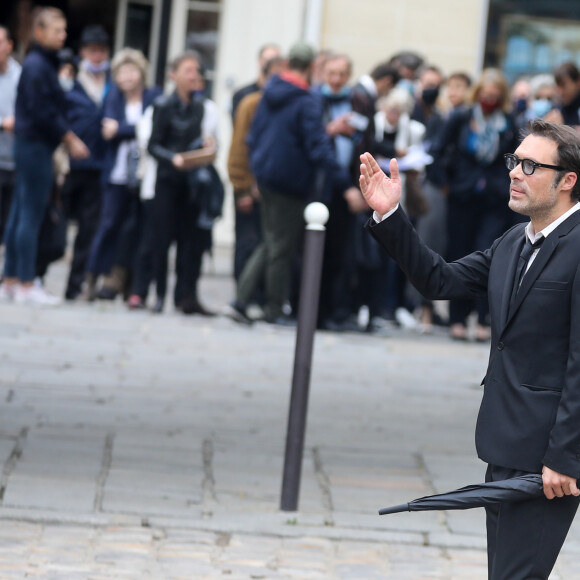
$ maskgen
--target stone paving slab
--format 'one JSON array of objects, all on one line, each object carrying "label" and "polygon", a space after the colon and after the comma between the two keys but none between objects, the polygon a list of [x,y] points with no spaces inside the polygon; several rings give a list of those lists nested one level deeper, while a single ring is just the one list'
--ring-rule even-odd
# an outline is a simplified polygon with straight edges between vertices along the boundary
[{"label": "stone paving slab", "polygon": [[[170,308],[161,316],[127,311],[120,302],[91,304],[74,303],[47,310],[0,303],[0,464],[0,579],[22,578],[103,580],[120,579],[304,579],[483,580],[486,576],[483,511],[410,513],[378,517],[378,508],[483,480],[484,466],[475,457],[473,433],[488,350],[485,345],[451,343],[442,335],[422,336],[393,330],[388,337],[325,333],[316,334],[299,512],[279,512],[280,493],[295,332],[260,324],[244,329],[222,317],[209,320],[179,315]],[[201,293],[211,307],[221,307],[232,296],[228,254],[219,255],[217,274],[202,278]],[[551,580],[580,580],[580,523],[575,524]],[[48,287],[62,290],[64,263],[52,268]]]}]

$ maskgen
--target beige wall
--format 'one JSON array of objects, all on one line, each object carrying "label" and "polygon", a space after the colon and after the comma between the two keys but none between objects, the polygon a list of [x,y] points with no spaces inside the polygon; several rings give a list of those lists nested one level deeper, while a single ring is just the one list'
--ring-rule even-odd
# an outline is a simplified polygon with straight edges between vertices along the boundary
[{"label": "beige wall", "polygon": [[233,239],[233,202],[231,198],[231,189],[227,180],[226,161],[231,135],[231,122],[229,112],[229,107],[234,90],[255,80],[257,76],[257,55],[259,48],[265,44],[273,42],[279,45],[285,53],[302,34],[305,0],[224,0],[220,28],[220,40],[218,49],[214,97],[221,111],[220,130],[221,147],[218,162],[218,168],[227,186],[227,197],[224,206],[224,216],[215,229],[215,238],[218,243],[231,243]]},{"label": "beige wall", "polygon": [[[368,72],[374,65],[401,49],[413,49],[425,56],[431,63],[440,65],[445,74],[461,68],[473,74],[479,72],[487,12],[488,0],[394,0],[223,0],[214,95],[221,113],[220,133],[221,148],[218,161],[218,168],[228,187],[224,218],[218,224],[215,230],[217,243],[231,243],[233,239],[233,218],[231,190],[227,181],[226,161],[231,134],[231,122],[229,116],[229,105],[234,90],[256,78],[256,57],[259,47],[269,42],[277,42],[285,53],[295,41],[305,37],[320,48],[329,48],[350,54],[355,63],[354,78]],[[187,0],[174,0],[170,44],[170,57],[183,49],[185,39]],[[319,34],[314,30],[320,25]]]},{"label": "beige wall", "polygon": [[436,0],[325,0],[320,48],[328,48],[349,54],[355,63],[355,77],[367,73],[374,65],[401,50],[410,49],[418,52],[431,63],[440,66],[445,74],[461,69],[475,75],[480,70],[481,50],[486,22],[488,0]]}]

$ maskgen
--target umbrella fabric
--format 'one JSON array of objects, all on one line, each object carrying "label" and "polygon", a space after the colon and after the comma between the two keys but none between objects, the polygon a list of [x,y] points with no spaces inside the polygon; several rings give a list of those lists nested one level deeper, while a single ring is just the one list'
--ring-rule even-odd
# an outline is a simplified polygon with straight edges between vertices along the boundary
[{"label": "umbrella fabric", "polygon": [[457,490],[441,494],[428,496],[416,499],[406,504],[381,509],[378,515],[382,515],[407,511],[448,510],[459,510],[485,506],[498,503],[519,501],[532,499],[543,495],[543,483],[541,474],[527,474],[522,476],[505,480],[466,486]]}]

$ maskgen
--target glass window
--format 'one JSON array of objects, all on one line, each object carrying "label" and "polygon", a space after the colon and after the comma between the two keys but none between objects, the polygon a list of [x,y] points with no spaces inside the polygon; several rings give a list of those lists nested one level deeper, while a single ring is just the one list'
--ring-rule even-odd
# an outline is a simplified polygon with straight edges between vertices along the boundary
[{"label": "glass window", "polygon": [[548,2],[540,0],[490,0],[489,18],[484,66],[494,66],[502,69],[511,82],[521,76],[549,72],[565,61],[573,61],[580,66],[580,2],[570,2],[566,0],[552,0]]},{"label": "glass window", "polygon": [[147,58],[149,57],[151,28],[152,30],[153,6],[131,2],[127,6],[127,14],[125,32],[125,46],[131,47],[141,50]]},{"label": "glass window", "polygon": [[221,8],[221,4],[220,0],[204,0],[202,1],[190,1],[189,6],[186,41],[186,49],[192,49],[198,52],[202,59],[205,70],[206,82],[206,90],[209,97],[212,92],[212,88],[215,72],[217,48],[219,40],[219,23]]}]

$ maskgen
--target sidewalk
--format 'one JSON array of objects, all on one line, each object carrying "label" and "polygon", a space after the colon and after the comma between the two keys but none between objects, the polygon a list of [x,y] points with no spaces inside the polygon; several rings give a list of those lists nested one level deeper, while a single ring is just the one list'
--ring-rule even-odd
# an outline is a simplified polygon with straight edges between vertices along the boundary
[{"label": "sidewalk", "polygon": [[[0,580],[27,578],[69,580],[141,579],[396,580],[483,580],[487,577],[483,511],[410,513],[378,517],[378,508],[483,480],[484,466],[475,456],[473,434],[488,346],[453,343],[443,336],[425,336],[394,330],[390,337],[319,333],[316,338],[299,512],[279,512],[279,504],[295,331],[261,324],[246,329],[222,317],[210,320],[167,312],[163,316],[127,311],[121,303],[90,304],[74,303],[46,310],[0,303],[0,458],[3,466],[0,484]],[[202,280],[201,297],[211,306],[220,309],[233,294],[227,253],[218,252],[214,269]],[[580,524],[575,523],[552,579],[580,580]],[[52,268],[47,286],[61,294],[65,267],[61,262]]]}]

